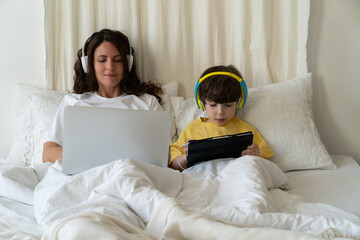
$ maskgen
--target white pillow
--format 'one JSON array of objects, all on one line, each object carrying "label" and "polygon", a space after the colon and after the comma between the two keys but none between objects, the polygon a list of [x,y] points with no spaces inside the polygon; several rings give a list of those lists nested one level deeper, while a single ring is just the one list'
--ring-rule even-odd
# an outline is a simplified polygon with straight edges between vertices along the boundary
[{"label": "white pillow", "polygon": [[[206,117],[206,113],[198,108],[197,106],[194,98],[186,99],[186,100],[182,97],[176,96],[172,96],[174,97],[170,97],[170,98],[173,108],[174,113],[177,136],[178,137],[187,125],[191,122],[200,117]],[[174,142],[178,139],[174,139],[174,141],[172,142]]]},{"label": "white pillow", "polygon": [[167,94],[166,92],[161,95],[162,104],[161,102],[162,109],[165,111],[168,111],[172,113],[172,119],[171,132],[171,136],[170,143],[172,143],[176,138],[176,133],[175,118],[173,113],[173,109],[170,98],[169,94]]},{"label": "white pillow", "polygon": [[[260,133],[265,139],[274,152],[274,156],[270,159],[284,171],[310,169],[334,169],[336,166],[320,139],[317,129],[314,123],[312,105],[312,97],[311,74],[307,75],[282,82],[255,88],[248,89],[248,98],[244,108],[238,112],[238,116],[258,129]],[[173,106],[178,136],[188,123],[200,117],[206,115],[202,111],[198,109],[194,98],[185,100],[183,97],[171,97]]]},{"label": "white pillow", "polygon": [[27,135],[29,130],[31,105],[30,96],[34,94],[40,94],[48,96],[54,96],[65,95],[65,92],[59,91],[50,90],[26,84],[18,83],[16,89],[16,107],[15,126],[14,141],[8,157],[6,162],[19,163],[26,165],[31,163],[32,156],[30,154],[30,147],[25,139]]},{"label": "white pillow", "polygon": [[57,111],[59,105],[63,99],[63,95],[56,95],[50,96],[39,94],[34,94],[30,96],[31,109],[29,125],[29,129],[26,140],[29,150],[29,157],[31,157],[31,165],[36,166],[34,165],[42,164],[42,159],[43,145],[46,140],[54,118]]},{"label": "white pillow", "polygon": [[174,81],[167,84],[165,84],[161,86],[163,90],[163,94],[161,95],[162,103],[161,105],[164,111],[168,111],[172,113],[172,117],[173,119],[171,127],[171,135],[170,144],[174,141],[175,141],[177,137],[176,130],[175,117],[173,113],[173,107],[171,102],[170,97],[179,95],[178,94],[178,83]]},{"label": "white pillow", "polygon": [[164,92],[165,93],[169,95],[170,97],[174,96],[178,96],[178,84],[179,86],[178,82],[173,81],[173,82],[168,83],[161,86]]},{"label": "white pillow", "polygon": [[334,169],[336,166],[327,151],[321,140],[314,122],[312,104],[312,76],[310,72],[307,75],[278,83],[266,85],[261,87],[249,89],[248,94],[248,99],[244,108],[240,113],[242,119],[256,127],[272,149],[275,155],[270,159],[279,166],[284,171],[310,169]]}]

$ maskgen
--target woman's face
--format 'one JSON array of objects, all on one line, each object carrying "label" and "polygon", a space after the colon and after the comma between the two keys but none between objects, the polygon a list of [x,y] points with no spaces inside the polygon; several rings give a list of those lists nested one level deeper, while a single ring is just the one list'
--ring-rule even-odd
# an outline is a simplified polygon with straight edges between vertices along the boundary
[{"label": "woman's face", "polygon": [[[100,44],[95,50],[94,55],[94,66],[96,78],[98,82],[99,87],[98,94],[104,97],[115,97],[114,94],[118,96],[121,94],[118,86],[123,78],[123,73],[124,67],[123,60],[118,49],[117,49],[115,45],[110,42],[105,41]],[[108,94],[113,96],[107,96]]]}]

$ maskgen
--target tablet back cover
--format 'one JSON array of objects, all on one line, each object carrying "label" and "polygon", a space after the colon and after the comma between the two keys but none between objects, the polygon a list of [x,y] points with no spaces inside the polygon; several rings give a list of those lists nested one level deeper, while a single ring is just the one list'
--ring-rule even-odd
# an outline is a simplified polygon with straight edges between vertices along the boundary
[{"label": "tablet back cover", "polygon": [[253,140],[253,136],[252,132],[246,132],[233,135],[229,135],[203,139],[199,140],[190,140],[188,145],[187,168],[188,168],[199,162],[207,161],[220,158],[236,158],[241,156],[242,151],[252,144]]}]

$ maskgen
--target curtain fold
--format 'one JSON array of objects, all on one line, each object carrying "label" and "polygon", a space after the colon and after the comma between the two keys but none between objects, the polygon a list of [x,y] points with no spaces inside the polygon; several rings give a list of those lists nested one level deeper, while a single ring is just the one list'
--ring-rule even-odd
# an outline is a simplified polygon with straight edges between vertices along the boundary
[{"label": "curtain fold", "polygon": [[83,45],[85,40],[95,31],[105,28],[120,30],[128,36],[134,49],[139,76],[145,81],[149,80],[163,84],[173,81],[180,82],[180,95],[187,97],[193,97],[195,83],[205,69],[214,65],[222,64],[226,65],[233,64],[239,69],[249,87],[253,87],[286,80],[307,73],[306,48],[310,7],[310,0],[225,0],[221,1],[213,0],[79,0],[64,0],[58,1],[44,0],[45,4],[46,63],[47,87],[62,90],[71,90],[73,83],[73,67],[77,52]]}]

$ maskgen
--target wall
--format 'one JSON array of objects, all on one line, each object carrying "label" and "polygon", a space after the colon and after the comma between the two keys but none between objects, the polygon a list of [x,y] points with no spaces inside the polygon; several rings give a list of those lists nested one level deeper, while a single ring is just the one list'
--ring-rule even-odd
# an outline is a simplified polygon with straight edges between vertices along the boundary
[{"label": "wall", "polygon": [[360,1],[356,0],[311,0],[311,7],[309,27],[308,48],[308,71],[313,73],[314,99],[314,118],[322,140],[330,153],[352,155],[360,164],[360,127],[358,126],[360,122],[360,13]]},{"label": "wall", "polygon": [[[359,26],[360,20],[360,0],[311,0],[311,10],[309,26],[308,53],[309,71],[313,73],[314,85],[314,108],[315,120],[322,139],[330,153],[352,155],[360,163],[360,129],[358,125],[360,121],[360,70],[360,30]],[[29,83],[40,86],[45,86],[45,49],[43,21],[44,11],[43,0],[24,1],[20,0],[0,0],[0,29],[1,33],[0,44],[0,70],[1,74],[0,81],[0,156],[7,156],[11,148],[15,114],[15,88],[17,82]]]},{"label": "wall", "polygon": [[0,41],[0,71],[1,75],[0,80],[0,147],[0,157],[5,157],[9,154],[13,139],[15,111],[15,90],[17,82],[29,83],[40,86],[45,86],[45,52],[44,29],[44,22],[43,18],[44,14],[43,0],[33,0],[29,1],[19,0],[0,0],[0,30],[1,34]]}]

